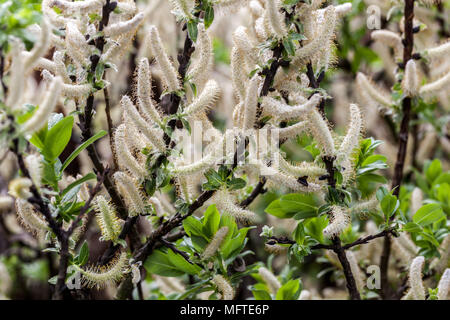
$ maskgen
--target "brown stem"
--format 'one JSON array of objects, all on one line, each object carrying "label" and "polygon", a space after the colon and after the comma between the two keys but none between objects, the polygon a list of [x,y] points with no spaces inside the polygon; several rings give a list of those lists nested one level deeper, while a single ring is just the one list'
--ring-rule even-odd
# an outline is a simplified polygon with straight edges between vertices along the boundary
[{"label": "brown stem", "polygon": [[104,93],[105,105],[105,111],[107,122],[109,139],[110,149],[111,151],[114,164],[114,169],[118,168],[117,158],[115,154],[115,150],[113,146],[114,144],[114,137],[113,133],[114,129],[113,123],[111,115],[111,106],[109,92],[108,88],[104,88],[103,93]]},{"label": "brown stem", "polygon": [[[403,174],[406,155],[409,131],[409,124],[411,116],[411,98],[407,97],[402,100],[402,107],[403,117],[401,123],[399,137],[399,145],[392,184],[393,194],[398,197],[403,178]],[[404,15],[404,31],[405,37],[404,41],[403,62],[403,68],[407,63],[412,57],[414,42],[413,24],[414,12],[414,0],[405,0]],[[388,234],[384,239],[383,251],[381,257],[380,263],[381,283],[381,294],[384,299],[389,299],[390,295],[390,291],[388,277],[388,270],[390,254],[390,247],[391,241]]]},{"label": "brown stem", "polygon": [[346,280],[346,285],[349,292],[352,300],[361,300],[360,294],[359,294],[353,274],[344,249],[341,245],[341,242],[338,236],[332,239],[334,247],[333,250],[337,255],[340,262],[343,268],[344,273]]}]

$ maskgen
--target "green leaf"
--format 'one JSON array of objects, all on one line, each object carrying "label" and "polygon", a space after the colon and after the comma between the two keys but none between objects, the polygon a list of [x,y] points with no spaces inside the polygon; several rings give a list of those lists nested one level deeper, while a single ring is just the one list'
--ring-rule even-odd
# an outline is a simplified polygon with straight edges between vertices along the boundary
[{"label": "green leaf", "polygon": [[257,300],[272,300],[271,296],[270,295],[267,291],[263,290],[252,290],[253,295],[256,301]]},{"label": "green leaf", "polygon": [[69,116],[64,118],[55,124],[47,133],[45,140],[45,145],[43,149],[42,148],[42,153],[47,161],[54,161],[62,152],[65,148],[69,141],[72,133],[72,128],[74,120],[73,116]]},{"label": "green leaf", "polygon": [[88,262],[89,256],[89,250],[87,241],[85,240],[81,248],[80,249],[77,259],[78,265],[81,266],[82,266]]},{"label": "green leaf", "polygon": [[382,200],[380,204],[382,210],[385,216],[386,220],[388,220],[397,210],[400,204],[400,203],[395,195],[387,194]]},{"label": "green leaf", "polygon": [[208,207],[204,214],[203,223],[203,227],[202,229],[204,233],[207,237],[211,239],[215,234],[219,228],[220,220],[220,214],[218,210],[217,209],[215,204],[213,204]]},{"label": "green leaf", "polygon": [[194,264],[192,264],[186,261],[181,255],[176,253],[170,249],[169,249],[167,253],[168,258],[170,262],[174,265],[174,267],[181,271],[188,274],[195,275],[199,273],[202,269],[198,266]]},{"label": "green leaf", "polygon": [[89,180],[96,179],[96,176],[93,172],[89,173],[83,177],[75,181],[65,188],[61,195],[63,198],[68,194],[68,192],[76,187]]},{"label": "green leaf", "polygon": [[184,272],[175,267],[168,257],[163,251],[159,250],[155,250],[147,259],[144,264],[144,268],[145,268],[147,272],[163,276],[171,277],[175,277],[180,276],[184,274]]},{"label": "green leaf", "polygon": [[189,37],[193,42],[196,42],[198,33],[197,22],[193,20],[191,20],[187,22],[187,26]]},{"label": "green leaf", "polygon": [[303,219],[317,216],[318,209],[317,205],[317,201],[315,199],[312,195],[304,194],[288,194],[281,197],[280,201],[280,205],[283,211],[291,213],[291,212],[295,213],[295,219]]},{"label": "green leaf", "polygon": [[425,174],[428,182],[430,183],[428,184],[432,184],[435,179],[442,173],[442,169],[440,160],[438,159],[434,159],[436,160],[433,160],[426,170]]},{"label": "green leaf", "polygon": [[276,300],[297,300],[300,294],[301,288],[300,282],[299,278],[294,280],[290,280],[281,287],[278,291],[276,295]]},{"label": "green leaf", "polygon": [[65,170],[70,163],[86,148],[97,140],[101,138],[107,134],[107,132],[103,130],[101,130],[82,144],[76,148],[64,162],[61,169],[61,173]]},{"label": "green leaf", "polygon": [[295,47],[291,39],[287,38],[283,40],[283,45],[286,51],[290,56],[294,56],[295,54]]},{"label": "green leaf", "polygon": [[214,19],[214,10],[213,6],[209,5],[205,10],[204,20],[204,24],[206,29],[211,25]]},{"label": "green leaf", "polygon": [[421,226],[416,223],[412,222],[409,222],[404,225],[403,230],[410,233],[417,233],[422,231],[422,230]]},{"label": "green leaf", "polygon": [[424,227],[442,219],[445,218],[445,215],[440,205],[433,203],[429,204],[427,204],[423,206],[414,214],[413,218],[413,222],[416,223],[421,226]]},{"label": "green leaf", "polygon": [[244,188],[246,186],[246,182],[244,179],[240,178],[235,178],[227,182],[227,185],[228,189],[232,190],[236,190]]},{"label": "green leaf", "polygon": [[183,222],[183,227],[188,236],[191,237],[194,235],[200,236],[204,236],[203,233],[203,226],[201,222],[196,218],[192,216],[188,216]]},{"label": "green leaf", "polygon": [[269,205],[265,210],[265,212],[282,219],[287,218],[291,218],[294,214],[295,216],[295,212],[291,213],[286,212],[281,208],[280,199],[278,199],[273,201],[269,204]]}]

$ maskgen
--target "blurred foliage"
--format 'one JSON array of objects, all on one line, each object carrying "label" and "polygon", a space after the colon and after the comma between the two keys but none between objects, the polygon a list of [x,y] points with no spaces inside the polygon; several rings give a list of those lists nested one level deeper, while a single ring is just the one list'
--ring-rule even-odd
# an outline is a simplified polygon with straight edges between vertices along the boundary
[{"label": "blurred foliage", "polygon": [[10,0],[0,4],[0,47],[4,48],[8,51],[8,38],[11,36],[17,37],[23,41],[27,50],[31,49],[35,40],[31,33],[26,31],[26,27],[35,23],[39,23],[41,18],[41,0]]}]

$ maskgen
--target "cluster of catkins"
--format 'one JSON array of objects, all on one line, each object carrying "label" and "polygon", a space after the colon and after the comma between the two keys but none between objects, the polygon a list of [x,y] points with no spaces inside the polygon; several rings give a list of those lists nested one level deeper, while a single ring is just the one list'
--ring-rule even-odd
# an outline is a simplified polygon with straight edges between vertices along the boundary
[{"label": "cluster of catkins", "polygon": [[[421,99],[427,103],[431,103],[437,99],[444,112],[450,111],[450,97],[448,88],[450,84],[450,42],[440,34],[446,29],[435,17],[437,13],[433,10],[432,5],[440,1],[415,1],[413,26],[414,40],[413,59],[408,61],[404,68],[398,68],[403,59],[404,17],[397,22],[391,17],[404,4],[399,2],[381,1],[366,1],[368,5],[374,4],[383,8],[380,19],[386,19],[388,22],[385,29],[373,30],[370,34],[372,42],[371,46],[381,59],[383,63],[383,72],[387,83],[392,83],[400,82],[403,96],[415,99]],[[375,120],[368,124],[368,130],[386,143],[379,149],[390,159],[395,159],[396,146],[390,142],[389,129],[377,114],[388,117],[396,117],[398,113],[396,109],[396,104],[390,90],[379,81],[373,81],[367,73],[360,72],[357,74],[354,93],[357,99],[366,108],[365,112]],[[419,141],[417,148],[413,147],[412,139],[409,140],[406,162],[406,169],[411,163],[413,158],[421,165],[427,159],[432,158],[438,144],[447,155],[450,151],[450,141],[447,136],[450,129],[447,121],[440,129],[428,123],[419,124],[417,130]],[[386,130],[379,130],[380,126],[384,126]],[[413,157],[412,152],[417,152]]]}]

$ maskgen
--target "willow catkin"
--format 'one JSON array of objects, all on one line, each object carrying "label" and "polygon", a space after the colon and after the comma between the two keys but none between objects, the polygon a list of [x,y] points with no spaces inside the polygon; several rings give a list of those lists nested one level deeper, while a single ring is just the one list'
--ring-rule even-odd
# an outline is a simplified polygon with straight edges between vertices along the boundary
[{"label": "willow catkin", "polygon": [[450,288],[450,269],[446,269],[441,277],[441,278],[438,285],[438,292],[437,294],[438,300],[447,300],[448,294],[448,292]]},{"label": "willow catkin", "polygon": [[219,229],[215,234],[213,238],[206,248],[205,249],[201,256],[203,260],[207,260],[214,256],[217,251],[218,251],[229,231],[229,227],[225,226]]},{"label": "willow catkin", "polygon": [[425,300],[425,290],[422,278],[422,270],[426,259],[422,256],[417,256],[412,262],[410,266],[409,275],[409,281],[410,289],[412,296],[414,300]]},{"label": "willow catkin", "polygon": [[350,224],[350,217],[346,212],[345,208],[334,205],[330,209],[330,222],[326,228],[323,231],[324,236],[328,238],[332,238],[341,234]]},{"label": "willow catkin", "polygon": [[273,273],[266,268],[261,266],[258,270],[259,275],[260,275],[269,288],[271,293],[275,295],[277,293],[281,286],[280,282],[278,280]]},{"label": "willow catkin", "polygon": [[221,275],[215,275],[212,280],[213,283],[217,286],[218,290],[222,295],[222,300],[232,300],[234,297],[234,291],[230,283]]}]

